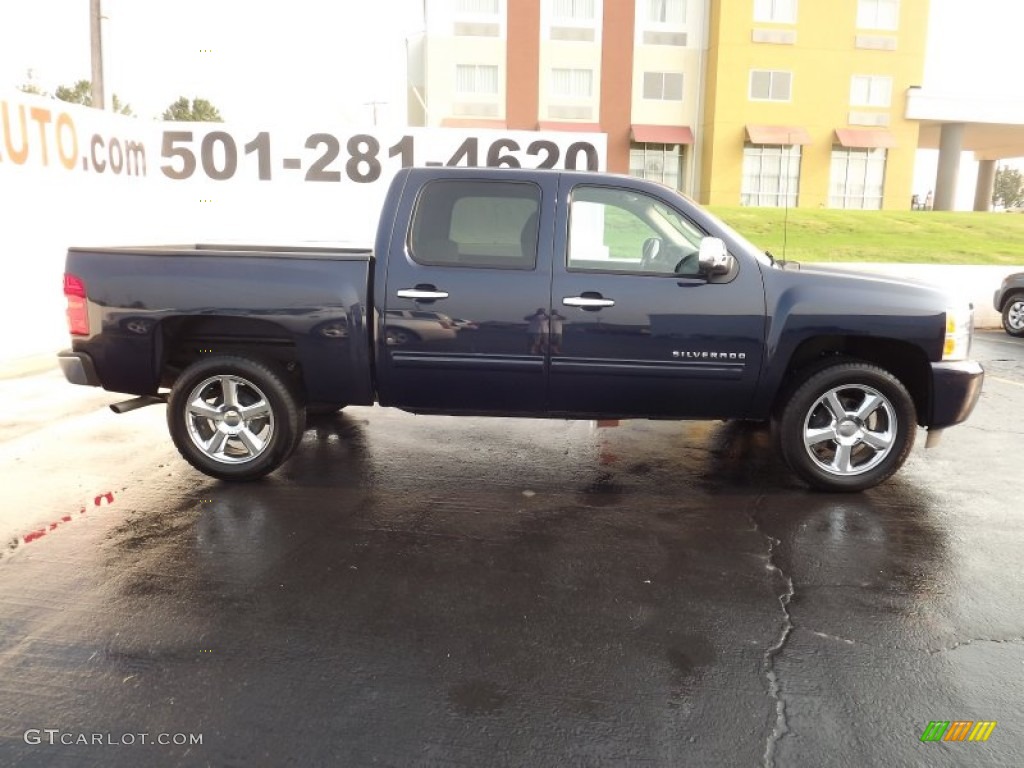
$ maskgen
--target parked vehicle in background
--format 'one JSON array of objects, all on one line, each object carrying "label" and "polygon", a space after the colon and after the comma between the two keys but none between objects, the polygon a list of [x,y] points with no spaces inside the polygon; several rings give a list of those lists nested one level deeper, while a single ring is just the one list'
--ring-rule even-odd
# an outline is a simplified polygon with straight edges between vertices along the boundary
[{"label": "parked vehicle in background", "polygon": [[456,339],[457,327],[450,317],[439,313],[426,311],[389,309],[385,312],[387,317],[386,344],[394,346],[403,346],[422,341],[439,341]]},{"label": "parked vehicle in background", "polygon": [[1003,329],[1011,336],[1020,337],[1024,336],[1024,272],[1008,275],[994,294],[993,301],[995,309],[1001,313]]},{"label": "parked vehicle in background", "polygon": [[183,457],[205,474],[228,480],[256,479],[279,467],[299,443],[308,413],[376,402],[416,413],[564,418],[744,419],[773,422],[777,448],[790,467],[812,487],[858,492],[882,482],[905,463],[920,425],[935,434],[968,418],[979,396],[984,371],[969,359],[973,313],[935,289],[891,279],[787,269],[713,216],[661,184],[627,176],[513,169],[408,168],[395,175],[384,204],[374,250],[243,247],[70,249],[64,283],[73,348],[59,357],[68,380],[142,396],[119,409],[166,400],[170,435]]}]

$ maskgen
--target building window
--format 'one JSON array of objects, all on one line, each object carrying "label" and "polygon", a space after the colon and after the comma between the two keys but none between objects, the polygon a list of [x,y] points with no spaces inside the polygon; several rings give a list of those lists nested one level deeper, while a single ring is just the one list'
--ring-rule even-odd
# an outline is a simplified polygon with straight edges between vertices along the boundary
[{"label": "building window", "polygon": [[494,65],[456,65],[456,92],[461,95],[494,96],[498,94],[498,67]]},{"label": "building window", "polygon": [[500,10],[500,0],[457,0],[456,5],[456,13],[460,15],[489,16],[498,15]]},{"label": "building window", "polygon": [[899,0],[858,0],[857,27],[861,29],[894,30],[898,29],[899,21]]},{"label": "building window", "polygon": [[458,37],[502,37],[503,18],[501,12],[501,0],[457,0],[455,8],[455,14],[453,34]]},{"label": "building window", "polygon": [[668,72],[644,72],[643,98],[655,100],[681,101],[683,97],[683,74]]},{"label": "building window", "polygon": [[630,174],[635,177],[655,181],[666,185],[674,189],[681,189],[683,156],[682,145],[673,145],[646,143],[632,143],[630,150]]},{"label": "building window", "polygon": [[855,106],[888,108],[891,103],[892,78],[887,76],[874,76],[854,75],[851,79],[850,105]]},{"label": "building window", "polygon": [[834,147],[832,151],[831,164],[829,207],[834,208],[879,210],[882,206],[886,159],[888,154],[884,148],[863,149]]},{"label": "building window", "polygon": [[801,157],[801,147],[797,145],[783,145],[777,146],[755,145],[747,143],[744,148],[743,173],[741,193],[741,204],[747,206],[778,207],[795,207],[798,199]]},{"label": "building window", "polygon": [[552,95],[559,98],[588,99],[592,97],[593,85],[593,71],[588,69],[572,69],[556,68],[552,70],[551,89]]},{"label": "building window", "polygon": [[686,21],[686,0],[647,0],[647,16],[646,21],[651,25],[679,27],[684,26]]},{"label": "building window", "polygon": [[755,0],[754,7],[754,21],[761,22],[795,24],[797,16],[797,0]]},{"label": "building window", "polygon": [[789,101],[791,97],[792,73],[787,71],[751,70],[750,75],[749,96],[750,100]]},{"label": "building window", "polygon": [[596,0],[553,0],[552,17],[556,23],[593,23],[595,19]]},{"label": "building window", "polygon": [[546,7],[550,10],[546,23],[550,39],[571,42],[597,42],[599,28],[597,21],[601,11],[599,0],[550,0]]}]

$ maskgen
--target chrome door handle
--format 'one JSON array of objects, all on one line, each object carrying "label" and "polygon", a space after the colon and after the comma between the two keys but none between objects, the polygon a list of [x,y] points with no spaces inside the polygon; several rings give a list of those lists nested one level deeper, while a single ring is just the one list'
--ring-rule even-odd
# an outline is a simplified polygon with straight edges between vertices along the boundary
[{"label": "chrome door handle", "polygon": [[402,289],[397,291],[397,297],[402,298],[420,300],[430,300],[445,299],[449,297],[449,293],[444,291],[430,290],[423,290],[422,289]]},{"label": "chrome door handle", "polygon": [[572,307],[591,308],[595,308],[610,307],[615,305],[615,301],[610,299],[576,296],[574,297],[564,297],[562,301],[563,305]]}]

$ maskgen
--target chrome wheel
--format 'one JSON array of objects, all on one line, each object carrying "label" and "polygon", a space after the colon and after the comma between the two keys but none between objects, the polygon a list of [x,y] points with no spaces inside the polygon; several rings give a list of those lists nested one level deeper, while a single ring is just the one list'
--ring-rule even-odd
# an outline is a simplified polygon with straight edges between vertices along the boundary
[{"label": "chrome wheel", "polygon": [[271,443],[275,428],[274,413],[263,391],[249,380],[237,375],[216,375],[204,379],[189,392],[184,410],[185,425],[191,442],[206,457],[221,464],[241,464],[250,462],[262,455]]},{"label": "chrome wheel", "polygon": [[1004,322],[1006,330],[1015,335],[1024,334],[1024,298],[1018,297],[1011,300],[1004,312]]},{"label": "chrome wheel", "polygon": [[829,474],[844,477],[857,475],[870,471],[884,461],[895,445],[899,427],[895,407],[881,392],[867,385],[851,384],[833,387],[815,400],[807,412],[803,422],[803,441],[806,452],[816,466]]}]

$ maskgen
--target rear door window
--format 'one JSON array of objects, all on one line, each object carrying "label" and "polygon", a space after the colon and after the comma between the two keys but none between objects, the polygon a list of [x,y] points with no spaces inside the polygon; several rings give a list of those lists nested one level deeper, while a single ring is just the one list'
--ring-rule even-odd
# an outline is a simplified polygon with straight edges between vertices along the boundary
[{"label": "rear door window", "polygon": [[409,251],[412,259],[421,265],[528,270],[536,268],[538,228],[542,192],[535,184],[520,182],[438,180],[425,185],[416,206],[409,241]]}]

